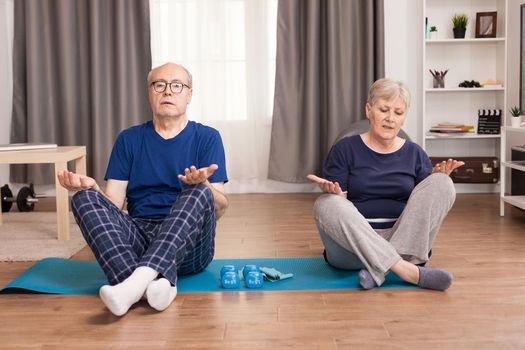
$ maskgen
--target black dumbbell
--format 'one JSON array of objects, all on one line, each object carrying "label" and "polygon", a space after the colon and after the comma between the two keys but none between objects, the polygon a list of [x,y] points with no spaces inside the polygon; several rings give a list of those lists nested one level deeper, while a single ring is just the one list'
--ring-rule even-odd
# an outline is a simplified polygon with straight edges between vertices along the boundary
[{"label": "black dumbbell", "polygon": [[1,211],[4,212],[9,212],[12,206],[13,202],[13,194],[8,185],[6,184],[0,188],[1,206]]},{"label": "black dumbbell", "polygon": [[38,202],[37,196],[35,193],[33,184],[30,184],[30,186],[22,187],[19,191],[16,199],[17,207],[20,212],[30,212],[34,210],[34,206],[36,202]]},{"label": "black dumbbell", "polygon": [[[2,211],[8,212],[11,209],[12,203],[16,201],[17,207],[20,212],[29,212],[34,210],[34,204],[39,201],[37,197],[44,197],[42,196],[37,196],[35,193],[33,184],[30,184],[30,186],[21,187],[15,200],[12,193],[7,184],[2,187]],[[5,205],[5,210],[3,209]]]}]

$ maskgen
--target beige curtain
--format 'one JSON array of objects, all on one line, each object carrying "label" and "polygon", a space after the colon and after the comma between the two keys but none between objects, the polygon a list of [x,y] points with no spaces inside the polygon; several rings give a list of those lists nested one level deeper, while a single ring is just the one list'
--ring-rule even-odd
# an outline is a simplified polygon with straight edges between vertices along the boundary
[{"label": "beige curtain", "polygon": [[[112,146],[118,132],[124,128],[152,118],[147,98],[146,79],[151,66],[149,16],[149,0],[144,0],[16,0],[14,4],[13,83],[13,105],[11,142],[48,142],[60,145],[87,145],[88,174],[101,181],[103,177]],[[36,184],[55,183],[52,166],[11,166],[11,181],[22,183],[32,182]]]},{"label": "beige curtain", "polygon": [[305,176],[310,173],[321,174],[324,159],[338,134],[351,123],[364,118],[364,111],[368,89],[373,81],[384,76],[383,0],[280,0],[278,10],[276,78],[269,170],[269,178],[287,182],[306,182]]}]

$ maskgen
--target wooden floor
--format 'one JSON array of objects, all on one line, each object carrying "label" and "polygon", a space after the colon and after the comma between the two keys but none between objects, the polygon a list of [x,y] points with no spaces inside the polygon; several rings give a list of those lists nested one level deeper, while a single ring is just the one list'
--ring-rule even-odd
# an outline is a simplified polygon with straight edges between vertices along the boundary
[{"label": "wooden floor", "polygon": [[[110,315],[96,295],[69,296],[30,294],[16,294],[0,295],[0,348],[119,349],[269,349],[277,348],[316,349],[525,349],[525,212],[508,206],[505,218],[499,216],[499,200],[496,194],[459,195],[437,238],[429,265],[443,267],[454,274],[453,286],[445,293],[419,289],[389,289],[334,291],[233,292],[217,293],[180,293],[172,306],[163,313],[154,312],[142,301],[122,318]],[[216,258],[320,256],[322,248],[312,217],[312,208],[316,194],[245,194],[230,196],[230,207],[225,217],[219,221]],[[32,263],[0,263],[0,285],[4,285],[29,267]],[[94,259],[87,248],[73,257],[77,259]]]}]

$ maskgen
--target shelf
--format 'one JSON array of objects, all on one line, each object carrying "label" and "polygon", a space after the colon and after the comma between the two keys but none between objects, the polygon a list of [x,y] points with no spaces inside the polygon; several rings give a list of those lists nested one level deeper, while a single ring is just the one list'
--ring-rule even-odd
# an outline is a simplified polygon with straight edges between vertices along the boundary
[{"label": "shelf", "polygon": [[525,127],[522,127],[524,126],[518,128],[507,126],[502,126],[502,130],[516,132],[525,132]]},{"label": "shelf", "polygon": [[[421,100],[421,121],[418,125],[419,137],[423,149],[431,156],[455,157],[460,156],[498,156],[501,160],[502,149],[508,149],[507,139],[508,131],[500,131],[501,123],[511,123],[508,116],[508,94],[514,84],[509,84],[508,67],[508,43],[515,38],[514,31],[508,32],[508,0],[423,0],[420,22],[428,28],[434,26],[440,29],[437,33],[433,33],[432,39],[422,33],[420,40],[421,45],[418,50],[421,60],[417,68],[421,70],[418,76],[419,96]],[[487,11],[497,11],[497,38],[475,38],[476,14]],[[496,123],[495,128],[490,130],[499,134],[478,134],[479,113],[483,109],[500,110],[502,122]],[[506,185],[504,177],[499,184],[456,184],[457,193],[491,192],[498,191],[502,195],[501,188]],[[453,38],[451,18],[458,13],[466,13],[470,19],[465,38],[459,39]],[[446,122],[475,126],[467,133],[430,133],[431,127]],[[429,70],[447,71],[444,88],[435,88]],[[462,82],[474,80],[483,83],[490,80],[494,83],[485,87],[459,87]],[[512,4],[513,8],[519,9],[518,4]],[[499,166],[509,171],[509,167]]]},{"label": "shelf", "polygon": [[506,196],[502,196],[501,199],[505,202],[517,207],[521,209],[525,209],[525,196],[514,196],[508,195]]},{"label": "shelf", "polygon": [[510,168],[525,172],[525,161],[512,161],[508,162],[502,162],[502,165]]},{"label": "shelf", "polygon": [[442,44],[447,43],[445,44],[452,43],[456,44],[467,43],[481,43],[500,42],[504,42],[506,38],[502,37],[498,37],[500,38],[474,38],[456,39],[452,38],[442,39],[425,39],[426,44]]},{"label": "shelf", "polygon": [[425,135],[425,139],[429,140],[444,139],[500,139],[502,135],[498,134],[484,134],[471,133],[467,134],[462,134],[460,135],[456,134],[452,134],[450,135],[446,134],[442,136],[431,135],[427,134]]},{"label": "shelf", "polygon": [[457,87],[455,88],[429,88],[425,89],[425,92],[439,93],[444,92],[478,92],[497,91],[505,91],[505,87],[499,87],[477,88],[463,88]]}]

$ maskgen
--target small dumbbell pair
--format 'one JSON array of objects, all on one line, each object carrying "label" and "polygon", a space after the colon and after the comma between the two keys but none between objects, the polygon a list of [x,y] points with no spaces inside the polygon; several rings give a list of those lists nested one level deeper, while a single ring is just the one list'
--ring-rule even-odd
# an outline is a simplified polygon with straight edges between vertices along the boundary
[{"label": "small dumbbell pair", "polygon": [[[246,287],[251,288],[260,288],[263,286],[264,278],[262,273],[257,265],[244,265],[242,272]],[[237,269],[234,265],[226,265],[222,267],[220,274],[221,274],[221,284],[223,288],[230,289],[239,288],[240,284],[240,278],[239,273]]]}]

